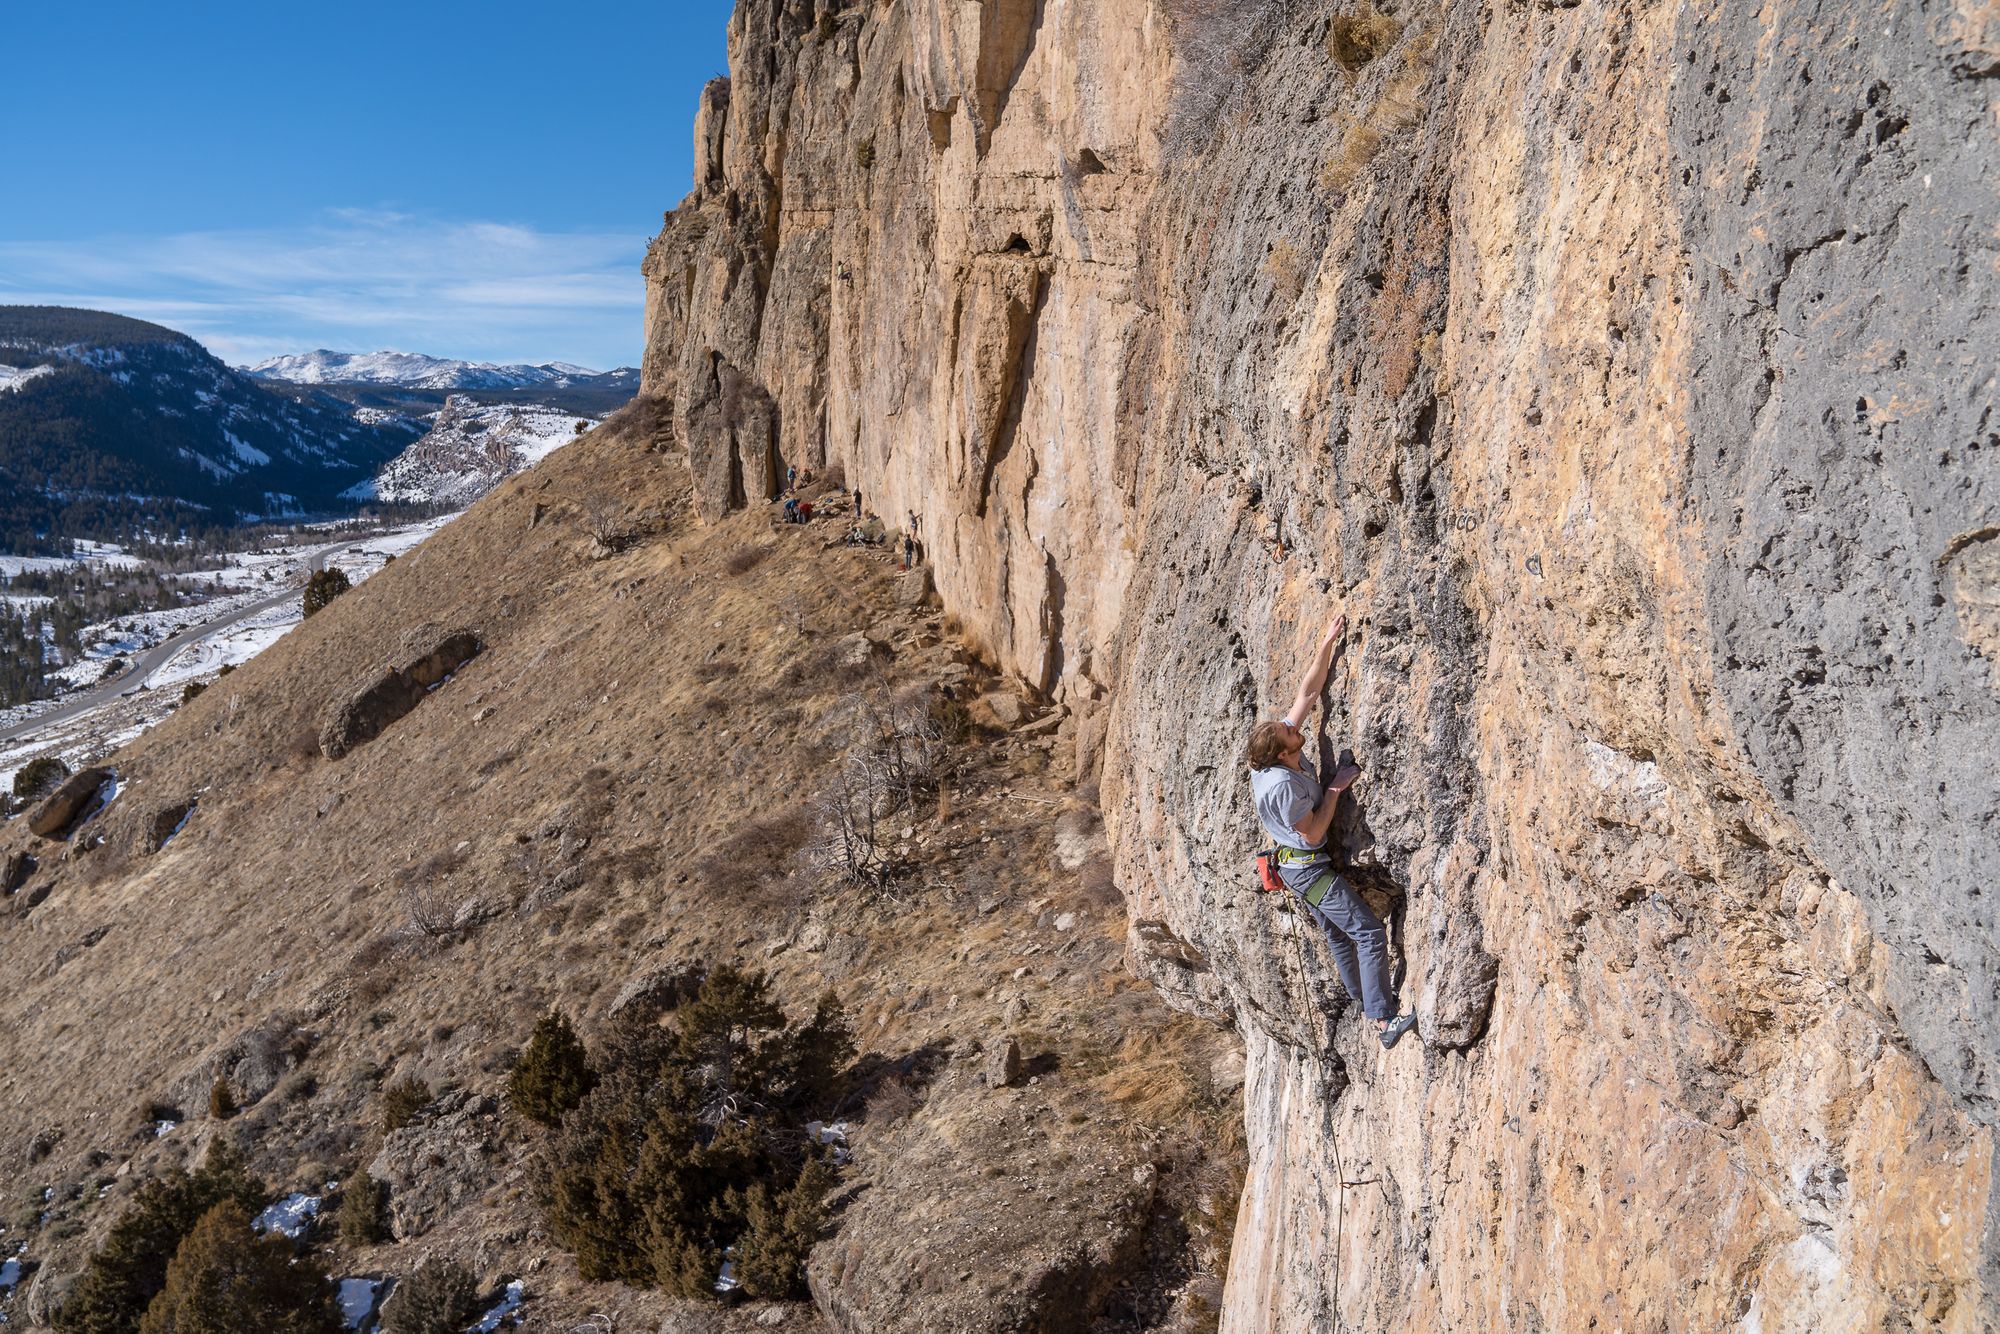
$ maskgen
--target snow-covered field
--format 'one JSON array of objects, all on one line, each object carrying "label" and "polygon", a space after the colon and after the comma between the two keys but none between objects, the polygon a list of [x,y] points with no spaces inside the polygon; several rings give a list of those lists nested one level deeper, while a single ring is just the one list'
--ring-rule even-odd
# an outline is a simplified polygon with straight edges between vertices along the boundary
[{"label": "snow-covered field", "polygon": [[127,554],[122,547],[114,544],[81,540],[75,543],[75,556],[71,558],[0,555],[0,575],[11,577],[30,571],[48,572],[93,564],[105,567],[138,567],[145,563],[142,559]]},{"label": "snow-covered field", "polygon": [[47,365],[19,368],[8,365],[0,365],[0,392],[10,392],[18,389],[36,378],[53,373],[56,367]]},{"label": "snow-covered field", "polygon": [[[280,551],[231,554],[221,566],[193,577],[219,576],[232,593],[209,603],[124,617],[85,630],[86,656],[62,674],[81,686],[98,683],[112,658],[135,658],[184,630],[222,618],[267,599],[282,596],[273,606],[234,624],[190,641],[117,699],[73,719],[54,723],[15,742],[0,744],[0,789],[11,789],[14,773],[32,758],[53,753],[74,770],[131,741],[172,712],[185,683],[213,678],[224,666],[244,663],[280,639],[303,619],[299,593],[314,555],[334,544],[317,542]],[[342,539],[324,563],[346,573],[351,583],[360,583],[456,517],[450,513],[386,532]],[[0,729],[31,723],[35,717],[61,710],[64,697],[0,711]]]},{"label": "snow-covered field", "polygon": [[[160,689],[213,675],[226,665],[236,665],[249,660],[273,644],[303,619],[302,606],[296,601],[286,601],[212,636],[207,636],[183,648],[147,678],[147,688]],[[390,556],[407,552],[455,517],[453,513],[378,535],[354,540],[326,558],[326,567],[340,569],[356,585],[383,568]],[[249,560],[243,568],[257,570],[275,567],[286,571],[285,579],[302,577],[307,560],[316,547]]]}]

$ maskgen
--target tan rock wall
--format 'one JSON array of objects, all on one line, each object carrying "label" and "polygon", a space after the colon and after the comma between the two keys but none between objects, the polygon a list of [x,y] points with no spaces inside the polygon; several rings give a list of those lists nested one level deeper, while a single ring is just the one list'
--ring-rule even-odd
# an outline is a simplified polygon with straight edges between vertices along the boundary
[{"label": "tan rock wall", "polygon": [[[846,9],[745,0],[731,26],[732,85],[703,99],[697,185],[648,255],[647,393],[669,399],[706,512],[771,496],[786,464],[837,463],[892,528],[914,511],[941,596],[1001,663],[1073,710],[1072,735],[1096,765],[1133,924],[1132,959],[1180,1003],[1232,1020],[1244,1036],[1253,1167],[1238,1227],[1225,1327],[1645,1328],[1947,1326],[1992,1320],[1990,1025],[1994,936],[1972,823],[2000,800],[1964,758],[2000,746],[2000,710],[1983,650],[1997,446],[1987,441],[1993,339],[1992,182],[1952,135],[1982,125],[1979,43],[1893,10],[1879,42],[1830,8],[1686,14],[1645,6],[1408,9],[1386,19],[1326,6],[915,2]],[[1358,880],[1393,915],[1425,1044],[1382,1054],[1341,997],[1324,951],[1250,890],[1242,734],[1287,699],[1310,642],[1336,606],[1355,622],[1329,694],[1329,745],[1354,747],[1370,771],[1339,833]],[[1814,695],[1813,643],[1855,674],[1846,688],[1944,779],[1937,801]],[[1873,563],[1762,565],[1737,534],[1762,485],[1796,517],[1761,549],[1866,542]],[[1956,246],[1958,345],[1939,342],[1900,295]],[[1894,629],[1902,658],[1871,667],[1821,609]],[[1900,405],[1864,446],[1851,427],[1855,393]],[[1904,510],[1847,483],[1869,451]],[[1924,828],[1941,851],[1911,884],[1900,872]],[[1759,245],[1807,280],[1764,289]],[[1859,291],[1892,294],[1861,321],[1834,313]],[[1894,205],[1892,224],[1853,210],[1842,187]],[[1855,774],[1845,825],[1828,814],[1840,771]],[[1840,213],[1842,239],[1807,234]]]}]

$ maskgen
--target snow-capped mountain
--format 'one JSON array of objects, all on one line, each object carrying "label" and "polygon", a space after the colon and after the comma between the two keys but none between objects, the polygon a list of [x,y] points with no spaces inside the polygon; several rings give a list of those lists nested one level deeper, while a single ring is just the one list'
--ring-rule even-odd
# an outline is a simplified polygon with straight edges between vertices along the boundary
[{"label": "snow-capped mountain", "polygon": [[476,363],[404,352],[346,353],[322,349],[272,358],[247,368],[249,375],[301,384],[368,384],[439,390],[494,390],[532,388],[620,387],[628,378],[636,391],[638,370],[626,367],[605,373],[560,361],[537,365]]},{"label": "snow-capped mountain", "polygon": [[351,499],[463,506],[478,498],[506,477],[532,465],[595,424],[597,420],[541,406],[481,405],[468,396],[453,394],[439,413],[431,431],[390,462],[373,481],[350,489]]},{"label": "snow-capped mountain", "polygon": [[0,306],[0,474],[8,483],[0,497],[0,527],[10,532],[86,536],[134,524],[170,529],[188,522],[190,510],[208,524],[239,517],[346,508],[339,495],[395,455],[423,429],[412,423],[358,421],[348,404],[316,390],[262,383],[228,367],[186,335],[153,324],[101,312],[56,307]]}]

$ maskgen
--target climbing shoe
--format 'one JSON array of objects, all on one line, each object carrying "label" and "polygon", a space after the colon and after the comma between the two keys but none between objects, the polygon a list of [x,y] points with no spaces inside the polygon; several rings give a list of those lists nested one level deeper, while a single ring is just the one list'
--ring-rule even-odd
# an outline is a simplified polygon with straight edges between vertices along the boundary
[{"label": "climbing shoe", "polygon": [[1380,1041],[1385,1049],[1392,1048],[1416,1025],[1417,1019],[1413,1013],[1407,1013],[1391,1018],[1386,1028],[1380,1030]]}]

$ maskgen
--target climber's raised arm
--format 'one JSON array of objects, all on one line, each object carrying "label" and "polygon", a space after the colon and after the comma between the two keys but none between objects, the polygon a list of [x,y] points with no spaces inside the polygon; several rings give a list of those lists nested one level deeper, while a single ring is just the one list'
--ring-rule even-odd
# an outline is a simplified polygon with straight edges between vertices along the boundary
[{"label": "climber's raised arm", "polygon": [[1294,701],[1283,720],[1295,728],[1303,728],[1326,682],[1332,662],[1338,651],[1339,640],[1346,627],[1346,617],[1342,614],[1335,617],[1322,637],[1314,656],[1312,665],[1300,686]]}]

